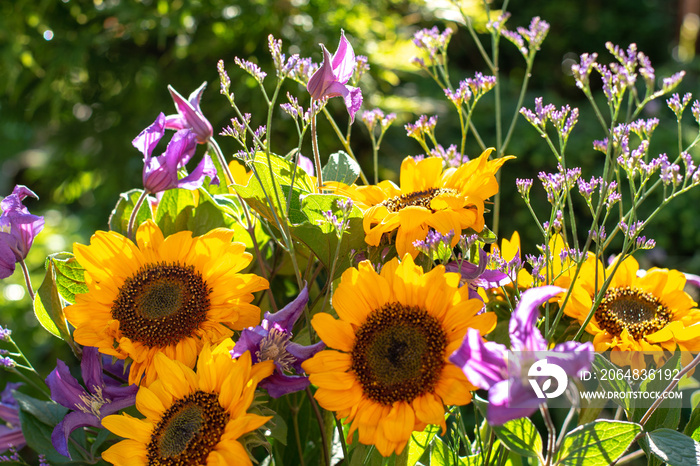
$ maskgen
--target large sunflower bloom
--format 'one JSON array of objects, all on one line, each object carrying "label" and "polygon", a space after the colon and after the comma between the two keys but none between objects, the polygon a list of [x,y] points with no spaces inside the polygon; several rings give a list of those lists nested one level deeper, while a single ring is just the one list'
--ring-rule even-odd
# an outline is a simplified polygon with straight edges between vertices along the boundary
[{"label": "large sunflower bloom", "polygon": [[425,274],[407,253],[400,264],[397,257],[383,266],[379,274],[367,260],[343,273],[340,284],[333,296],[333,306],[340,320],[326,313],[316,314],[312,320],[312,326],[330,349],[318,353],[301,365],[317,388],[315,396],[321,406],[336,413],[337,418],[351,422],[350,435],[358,430],[360,443],[374,444],[383,456],[403,450],[413,431],[421,431],[429,424],[441,425],[445,429],[445,405],[464,405],[471,401],[471,390],[475,390],[458,367],[448,362],[448,358],[460,345],[468,328],[478,329],[482,335],[491,331],[497,322],[494,313],[479,313],[484,305],[479,299],[468,299],[469,287],[459,287],[460,274],[446,273],[442,265]]},{"label": "large sunflower bloom", "polygon": [[497,193],[499,188],[495,175],[504,162],[512,157],[504,157],[489,161],[490,148],[478,157],[456,168],[443,169],[443,160],[432,156],[416,162],[412,157],[406,157],[402,163],[400,173],[400,188],[390,181],[383,181],[376,185],[343,187],[337,189],[337,193],[349,196],[364,212],[363,221],[366,244],[378,246],[383,236],[396,231],[395,245],[399,258],[408,252],[415,258],[418,252],[413,245],[414,241],[425,239],[430,228],[444,234],[455,232],[451,245],[456,246],[462,230],[470,228],[478,232],[484,228],[484,201]]},{"label": "large sunflower bloom", "polygon": [[102,422],[104,427],[125,439],[106,450],[101,457],[114,465],[173,465],[177,464],[198,465],[252,465],[246,450],[238,440],[241,436],[262,426],[270,418],[246,412],[254,399],[257,384],[272,373],[274,365],[270,360],[251,366],[251,354],[247,352],[237,359],[231,359],[229,352],[235,344],[229,338],[212,350],[208,344],[203,347],[198,359],[196,372],[177,361],[171,360],[162,354],[155,354],[154,366],[159,378],[147,387],[142,386],[136,396],[136,409],[147,418],[139,419],[126,414],[106,416]]},{"label": "large sunflower bloom", "polygon": [[231,243],[233,231],[217,229],[194,239],[189,232],[179,232],[165,238],[155,223],[149,221],[140,226],[136,235],[137,244],[115,232],[96,232],[89,246],[76,244],[74,250],[77,260],[84,268],[88,292],[76,296],[76,303],[65,309],[66,318],[75,327],[74,338],[81,345],[98,347],[101,353],[132,360],[128,383],[139,383],[144,372],[147,385],[154,380],[153,359],[158,352],[192,367],[205,341],[217,343],[232,335],[233,331],[256,325],[260,322],[260,309],[252,304],[253,292],[268,288],[268,281],[256,275],[238,273],[253,260],[242,243]]},{"label": "large sunflower bloom", "polygon": [[[613,363],[641,365],[640,352],[631,361],[621,352],[632,351],[674,351],[678,343],[681,350],[692,351],[700,349],[697,345],[690,347],[685,344],[700,336],[700,325],[696,325],[700,320],[700,311],[694,308],[698,306],[684,290],[686,279],[682,272],[675,270],[652,268],[639,277],[639,264],[630,256],[622,261],[612,277],[611,282],[585,330],[594,336],[593,343],[596,351],[612,350]],[[583,265],[580,275],[573,286],[571,298],[564,309],[564,313],[583,323],[592,308],[596,292],[601,289],[603,282],[613,271],[616,261],[604,270],[599,261],[589,261]],[[596,265],[598,270],[596,280]]]}]

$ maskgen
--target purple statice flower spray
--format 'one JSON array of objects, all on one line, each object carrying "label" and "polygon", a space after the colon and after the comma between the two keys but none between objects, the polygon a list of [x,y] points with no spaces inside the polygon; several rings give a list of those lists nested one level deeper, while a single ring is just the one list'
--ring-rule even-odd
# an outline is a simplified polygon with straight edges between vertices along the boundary
[{"label": "purple statice flower spray", "polygon": [[[535,388],[547,387],[543,383],[547,377],[537,375],[537,368],[550,365],[557,367],[568,377],[563,380],[557,380],[558,384],[568,384],[568,378],[574,378],[583,371],[590,369],[594,357],[593,344],[567,341],[548,349],[548,343],[537,328],[536,323],[539,316],[538,306],[565,290],[555,286],[545,286],[525,291],[511,316],[509,327],[511,342],[510,350],[504,345],[484,340],[477,329],[468,329],[462,344],[448,359],[463,371],[469,381],[478,387],[488,391],[488,409],[486,417],[489,423],[499,425],[511,420],[532,415],[546,400],[542,398]],[[564,393],[566,386],[557,385],[555,392]]]},{"label": "purple statice flower spray", "polygon": [[372,144],[373,150],[374,184],[378,184],[378,151],[384,136],[386,132],[396,118],[396,114],[392,113],[386,114],[378,108],[367,111],[364,111],[361,118],[369,133]]}]

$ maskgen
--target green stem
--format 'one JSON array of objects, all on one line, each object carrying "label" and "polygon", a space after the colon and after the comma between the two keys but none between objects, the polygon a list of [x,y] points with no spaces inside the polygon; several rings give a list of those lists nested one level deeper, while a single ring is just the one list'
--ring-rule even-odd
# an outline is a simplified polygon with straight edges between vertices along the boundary
[{"label": "green stem", "polygon": [[26,285],[27,291],[33,303],[35,295],[32,285],[28,269],[26,264],[24,260],[20,260],[19,263],[22,270]]},{"label": "green stem", "polygon": [[134,239],[133,235],[133,231],[135,224],[136,219],[141,206],[148,196],[148,192],[145,190],[141,192],[141,193],[131,213],[128,224],[127,229],[127,237],[132,240]]},{"label": "green stem", "polygon": [[[316,113],[312,111],[311,122],[311,131],[312,151],[313,151],[316,174],[318,182],[318,192],[321,193],[323,192],[322,170],[317,138]],[[313,99],[312,101],[312,110],[313,108]]]},{"label": "green stem", "polygon": [[233,177],[231,173],[222,151],[217,141],[213,137],[209,139],[209,145],[213,150],[217,159],[223,170],[226,184],[227,187],[233,183]]}]

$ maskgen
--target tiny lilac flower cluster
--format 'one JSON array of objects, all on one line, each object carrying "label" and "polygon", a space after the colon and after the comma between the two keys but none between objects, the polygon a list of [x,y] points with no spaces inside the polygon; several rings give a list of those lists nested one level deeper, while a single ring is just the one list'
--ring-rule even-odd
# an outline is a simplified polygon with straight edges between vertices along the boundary
[{"label": "tiny lilac flower cluster", "polygon": [[382,132],[386,131],[392,123],[397,119],[397,115],[394,113],[385,114],[380,108],[375,108],[375,109],[364,111],[361,118],[370,133],[374,132],[375,128],[379,127]]},{"label": "tiny lilac flower cluster", "polygon": [[550,121],[555,127],[564,146],[567,142],[573,128],[577,124],[579,116],[579,108],[571,108],[568,104],[558,109],[552,104],[543,105],[543,98],[538,96],[535,100],[535,110],[533,111],[524,107],[520,109],[520,113],[525,117],[528,122],[538,130],[541,134],[545,134],[547,121]]},{"label": "tiny lilac flower cluster", "polygon": [[435,65],[439,63],[439,55],[445,53],[453,33],[452,28],[447,28],[441,33],[436,25],[430,29],[422,29],[414,33],[413,42],[417,48],[427,53],[428,57],[427,64],[423,58],[415,57],[411,61],[422,68]]},{"label": "tiny lilac flower cluster", "polygon": [[434,115],[429,117],[422,114],[414,124],[408,123],[403,127],[407,130],[407,135],[423,143],[425,142],[425,136],[427,135],[432,138],[434,138],[434,132],[437,122],[438,117]]},{"label": "tiny lilac flower cluster", "polygon": [[[534,57],[534,53],[539,50],[548,33],[550,27],[549,23],[543,20],[539,17],[533,17],[528,29],[521,27],[517,27],[516,32],[507,30],[502,25],[504,21],[499,22],[497,27],[495,23],[492,23],[491,27],[496,28],[501,35],[513,43],[517,47],[520,52],[526,59]],[[527,41],[527,47],[524,45]]]},{"label": "tiny lilac flower cluster", "polygon": [[[496,80],[495,76],[484,75],[483,73],[477,72],[474,78],[468,78],[460,81],[459,86],[456,90],[444,89],[443,90],[447,98],[459,109],[462,105],[471,103],[471,109],[482,96],[494,88],[496,84]],[[473,102],[471,100],[473,96]]]},{"label": "tiny lilac flower cluster", "polygon": [[562,194],[571,190],[576,182],[580,177],[581,173],[581,169],[577,167],[576,168],[564,170],[562,166],[558,165],[558,172],[549,174],[541,171],[538,175],[547,195],[547,200],[553,205],[558,205]]},{"label": "tiny lilac flower cluster", "polygon": [[432,259],[433,258],[439,255],[440,247],[449,249],[455,234],[454,230],[452,230],[448,233],[444,235],[437,231],[431,229],[426,236],[425,240],[418,240],[412,243],[416,249]]}]

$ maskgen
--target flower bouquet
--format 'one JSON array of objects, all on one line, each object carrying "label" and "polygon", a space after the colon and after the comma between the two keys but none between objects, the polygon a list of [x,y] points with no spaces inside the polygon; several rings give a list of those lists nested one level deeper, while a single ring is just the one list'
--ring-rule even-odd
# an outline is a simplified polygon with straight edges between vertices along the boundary
[{"label": "flower bouquet", "polygon": [[[700,310],[685,285],[700,285],[698,276],[664,268],[640,269],[638,252],[656,247],[643,233],[667,204],[700,184],[700,172],[692,154],[699,140],[700,102],[674,93],[684,73],[658,80],[648,57],[634,46],[606,45],[609,57],[583,53],[571,68],[573,80],[590,105],[600,139],[587,142],[596,167],[590,174],[567,159],[567,145],[580,116],[580,109],[525,99],[530,73],[550,25],[537,17],[526,27],[507,28],[508,12],[487,10],[488,53],[468,13],[455,4],[461,22],[481,52],[486,71],[455,81],[448,68],[448,45],[454,30],[424,29],[415,33],[416,65],[442,89],[458,132],[443,146],[436,115],[422,115],[404,128],[423,153],[403,158],[397,178],[380,180],[381,145],[398,116],[378,108],[363,110],[362,77],[370,65],[353,51],[362,44],[339,31],[339,44],[332,54],[323,43],[318,57],[285,53],[282,41],[269,36],[272,75],[250,60],[235,57],[236,72],[222,60],[216,65],[223,103],[230,106],[231,120],[222,128],[209,120],[200,105],[206,82],[186,98],[168,85],[177,113],[152,115],[156,120],[133,139],[133,157],[143,156],[143,181],[118,197],[105,231],[96,231],[89,241],[45,258],[45,279],[36,289],[24,261],[45,220],[29,212],[33,190],[19,185],[0,203],[0,279],[22,270],[37,320],[71,351],[49,374],[40,374],[21,350],[29,343],[13,339],[14,322],[0,328],[0,364],[20,382],[4,383],[0,408],[0,461],[17,464],[213,465],[217,464],[594,465],[636,463],[688,465],[700,463],[700,411],[693,372],[700,359]],[[499,237],[501,175],[518,155],[507,152],[513,137],[535,131],[554,159],[551,172],[525,173],[515,182],[519,198],[506,200],[528,210],[541,237],[539,244],[521,243],[520,236]],[[526,69],[514,109],[503,108],[498,49],[513,46],[521,53]],[[663,128],[658,118],[644,118],[646,107],[664,100],[676,123],[677,146],[657,155],[650,150],[652,136]],[[230,83],[245,76],[256,81],[262,109],[240,108]],[[370,137],[373,167],[365,172],[356,159],[350,131],[360,124]],[[473,117],[494,109],[495,138],[479,131]],[[268,137],[278,121],[296,129],[296,142]],[[328,109],[342,98],[348,114],[345,128]],[[241,147],[237,153],[225,153],[215,138],[231,138]],[[688,105],[696,126],[690,139],[685,133]],[[321,130],[336,136],[334,145],[320,144]],[[546,213],[530,199],[546,195]]]}]

